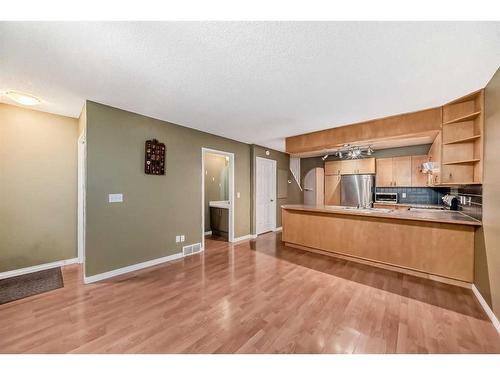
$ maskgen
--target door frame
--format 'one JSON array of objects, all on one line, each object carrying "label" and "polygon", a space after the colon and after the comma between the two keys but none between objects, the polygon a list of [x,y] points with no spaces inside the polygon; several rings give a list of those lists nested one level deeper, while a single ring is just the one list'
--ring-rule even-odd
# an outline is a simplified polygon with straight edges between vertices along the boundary
[{"label": "door frame", "polygon": [[[277,161],[273,159],[266,158],[260,157],[256,157],[255,168],[255,231],[256,235],[258,235],[270,231],[276,230],[277,214],[276,215],[277,195]],[[274,197],[273,201],[274,213],[272,216],[272,228],[268,230],[259,230],[258,225],[259,210],[258,207],[259,185],[258,181],[259,175],[258,168],[259,170],[259,160],[272,163],[274,171],[274,192],[273,197]]]},{"label": "door frame", "polygon": [[202,239],[201,244],[202,252],[205,248],[205,154],[215,154],[229,157],[228,173],[229,205],[229,223],[228,242],[234,242],[234,166],[234,153],[203,147],[201,149],[201,214],[201,235]]},{"label": "door frame", "polygon": [[77,147],[78,152],[77,171],[77,244],[77,251],[78,263],[83,264],[85,263],[85,225],[86,209],[85,205],[86,197],[86,135],[84,131],[79,137]]}]

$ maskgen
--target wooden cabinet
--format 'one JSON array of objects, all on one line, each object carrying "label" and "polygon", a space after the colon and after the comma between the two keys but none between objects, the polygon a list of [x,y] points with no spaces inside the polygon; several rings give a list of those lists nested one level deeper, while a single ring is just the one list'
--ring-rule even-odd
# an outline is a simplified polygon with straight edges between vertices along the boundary
[{"label": "wooden cabinet", "polygon": [[376,170],[375,165],[375,158],[367,158],[365,159],[343,160],[331,161],[325,162],[325,175],[338,175],[361,174],[374,174]]},{"label": "wooden cabinet", "polygon": [[422,164],[428,161],[428,155],[422,155],[418,156],[411,156],[411,187],[427,187],[427,175],[422,172]]},{"label": "wooden cabinet", "polygon": [[376,159],[376,187],[393,187],[393,167],[392,158],[383,158],[381,159]]},{"label": "wooden cabinet", "polygon": [[343,161],[339,160],[337,161],[331,161],[325,162],[325,175],[340,175],[342,166],[341,165]]},{"label": "wooden cabinet", "polygon": [[355,173],[362,174],[373,174],[377,171],[376,170],[375,158],[368,158],[364,159],[360,159],[356,160],[356,164],[357,172]]},{"label": "wooden cabinet", "polygon": [[434,141],[429,151],[428,156],[428,161],[433,163],[433,170],[432,174],[429,174],[428,179],[428,185],[432,186],[435,185],[439,185],[441,182],[441,142],[442,144],[441,136],[441,132],[439,132]]},{"label": "wooden cabinet", "polygon": [[340,205],[340,185],[341,177],[340,173],[335,175],[325,175],[325,198],[324,205]]},{"label": "wooden cabinet", "polygon": [[407,187],[412,185],[411,176],[411,156],[405,156],[403,157],[398,157],[392,158],[393,164],[392,171],[393,169],[393,180],[394,186],[398,186]]},{"label": "wooden cabinet", "polygon": [[472,184],[482,184],[483,166],[484,110],[484,91],[480,90],[443,106],[442,142],[441,147],[441,168],[440,183],[449,185]]},{"label": "wooden cabinet", "polygon": [[228,238],[229,222],[228,209],[224,208],[214,207],[210,207],[210,227],[212,234],[226,238]]},{"label": "wooden cabinet", "polygon": [[376,187],[401,187],[422,186],[426,186],[426,177],[421,173],[420,168],[422,162],[427,160],[427,156],[408,156],[376,159]]}]

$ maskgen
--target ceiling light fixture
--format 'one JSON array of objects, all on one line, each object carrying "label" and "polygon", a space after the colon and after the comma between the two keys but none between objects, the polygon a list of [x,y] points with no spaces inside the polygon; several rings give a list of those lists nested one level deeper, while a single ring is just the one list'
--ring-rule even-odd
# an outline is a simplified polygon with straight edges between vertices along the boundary
[{"label": "ceiling light fixture", "polygon": [[355,159],[362,158],[366,156],[369,156],[373,154],[373,150],[371,145],[367,146],[354,146],[346,144],[336,152],[336,156],[341,159],[343,158],[350,159]]},{"label": "ceiling light fixture", "polygon": [[12,100],[22,105],[33,106],[41,103],[40,99],[32,95],[18,91],[12,90],[8,90],[10,91],[5,92],[5,96],[6,96]]}]

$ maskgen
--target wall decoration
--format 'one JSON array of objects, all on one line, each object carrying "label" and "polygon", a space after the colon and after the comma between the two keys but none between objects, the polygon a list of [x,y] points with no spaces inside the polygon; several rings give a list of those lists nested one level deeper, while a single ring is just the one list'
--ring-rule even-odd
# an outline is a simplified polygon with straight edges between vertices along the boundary
[{"label": "wall decoration", "polygon": [[155,139],[145,141],[145,174],[161,175],[165,175],[165,168],[166,148],[164,143],[160,143]]}]

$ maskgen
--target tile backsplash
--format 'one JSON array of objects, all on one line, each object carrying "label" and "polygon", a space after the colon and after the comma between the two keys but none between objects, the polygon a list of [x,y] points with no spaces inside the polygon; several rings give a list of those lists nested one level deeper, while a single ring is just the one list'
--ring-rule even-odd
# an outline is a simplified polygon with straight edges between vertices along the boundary
[{"label": "tile backsplash", "polygon": [[468,215],[479,220],[482,220],[482,185],[469,185],[461,187],[452,189],[451,194],[459,196],[459,210]]},{"label": "tile backsplash", "polygon": [[[398,193],[398,203],[421,204],[443,204],[441,197],[450,192],[450,188],[438,188],[416,187],[377,187],[375,192],[394,193]],[[403,193],[406,193],[406,197],[403,197]]]}]

